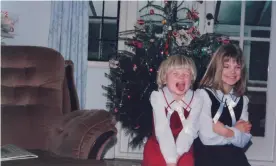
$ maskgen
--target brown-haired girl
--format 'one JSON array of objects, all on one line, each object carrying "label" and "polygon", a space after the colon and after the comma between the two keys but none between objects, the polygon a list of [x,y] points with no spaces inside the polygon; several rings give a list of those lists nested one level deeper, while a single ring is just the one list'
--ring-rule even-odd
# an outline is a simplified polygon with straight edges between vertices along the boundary
[{"label": "brown-haired girl", "polygon": [[248,162],[243,149],[248,143],[252,137],[250,133],[251,125],[248,121],[248,99],[244,94],[246,87],[246,68],[241,49],[237,46],[232,44],[228,44],[220,46],[213,56],[210,62],[206,72],[200,83],[201,89],[198,90],[203,98],[203,108],[200,116],[199,125],[199,137],[195,142],[195,166],[250,166]]},{"label": "brown-haired girl", "polygon": [[194,166],[193,152],[191,147],[195,138],[198,136],[198,120],[202,106],[201,96],[190,89],[196,77],[196,69],[194,63],[190,58],[180,55],[174,55],[169,57],[164,61],[160,65],[157,78],[157,83],[159,87],[158,91],[153,91],[150,97],[150,101],[153,108],[153,119],[154,127],[153,134],[147,141],[144,147],[144,157],[142,166]]}]

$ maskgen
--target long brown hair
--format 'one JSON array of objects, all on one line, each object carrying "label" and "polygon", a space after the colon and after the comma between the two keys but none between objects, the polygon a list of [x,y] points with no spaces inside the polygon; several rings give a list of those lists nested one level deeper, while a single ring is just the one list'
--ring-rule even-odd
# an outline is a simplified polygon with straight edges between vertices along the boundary
[{"label": "long brown hair", "polygon": [[241,76],[240,80],[236,83],[233,89],[236,96],[241,96],[245,93],[246,87],[246,69],[245,62],[243,56],[242,50],[237,46],[233,44],[226,44],[228,45],[223,45],[219,47],[215,53],[214,53],[205,73],[200,83],[200,88],[207,87],[212,89],[221,90],[224,94],[225,92],[223,87],[222,78],[222,73],[224,62],[225,62],[231,59],[235,60],[240,66],[241,64]]}]

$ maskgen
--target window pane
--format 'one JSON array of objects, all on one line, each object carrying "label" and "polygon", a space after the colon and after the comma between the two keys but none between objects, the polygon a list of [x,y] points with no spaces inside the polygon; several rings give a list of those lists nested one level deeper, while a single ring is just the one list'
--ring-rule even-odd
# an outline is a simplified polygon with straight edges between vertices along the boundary
[{"label": "window pane", "polygon": [[104,14],[105,17],[117,17],[118,2],[116,1],[105,1]]},{"label": "window pane", "polygon": [[88,51],[88,60],[98,60],[100,57],[100,52],[99,54],[100,46],[99,48],[100,44],[100,41],[96,40],[89,40]]},{"label": "window pane", "polygon": [[92,18],[94,19],[90,19],[89,24],[89,39],[93,39],[95,40],[100,39],[101,25],[101,19],[96,19]]},{"label": "window pane", "polygon": [[271,19],[271,1],[246,1],[246,10],[245,21],[245,25],[254,26],[259,26],[270,27]]},{"label": "window pane", "polygon": [[108,42],[104,41],[102,44],[102,60],[109,60],[109,59],[112,55],[113,54],[114,54],[117,49],[117,42]]},{"label": "window pane", "polygon": [[267,81],[268,67],[269,54],[270,44],[269,42],[251,41],[245,41],[244,44],[244,53],[246,60],[248,68],[249,76],[249,80],[260,81]]},{"label": "window pane", "polygon": [[[88,16],[102,16],[103,2],[104,1],[91,1],[89,2],[90,8],[90,9],[89,13],[92,13],[92,15],[88,14],[90,15]],[[93,9],[96,13],[96,15],[93,14]]]},{"label": "window pane", "polygon": [[88,44],[88,57],[89,61],[93,56],[94,58],[98,57],[99,49],[100,30],[101,24],[101,19],[90,19],[89,25],[89,29]]},{"label": "window pane", "polygon": [[[245,23],[245,36],[258,37],[256,36],[253,36],[253,31],[262,31],[267,30],[265,31],[270,31],[271,15],[271,1],[246,1]],[[267,36],[258,36],[259,37],[269,37],[269,35]]]},{"label": "window pane", "polygon": [[214,16],[217,17],[216,20],[217,21],[214,26],[214,31],[215,33],[219,33],[231,36],[240,36],[240,28],[241,8],[241,1],[218,1],[216,7],[216,12]]},{"label": "window pane", "polygon": [[111,56],[116,52],[117,48],[117,42],[115,42],[99,41],[94,44],[98,46],[99,47],[92,47],[95,49],[90,49],[89,52],[88,56],[88,60],[99,61],[108,61]]},{"label": "window pane", "polygon": [[251,37],[257,37],[266,38],[270,38],[270,31],[266,30],[252,30],[251,33]]},{"label": "window pane", "polygon": [[[266,91],[257,91],[257,87],[256,90],[248,90],[247,95],[249,99],[248,111],[249,113],[249,120],[252,124],[251,134],[254,136],[261,136],[261,137],[265,136],[265,125],[266,107]],[[248,86],[250,86],[249,84]]]},{"label": "window pane", "polygon": [[269,50],[270,44],[269,42],[251,41],[244,41],[244,55],[246,60],[248,71],[248,76],[249,80],[247,86],[247,90],[248,90],[247,94],[250,100],[248,109],[249,113],[249,119],[252,124],[252,129],[251,133],[255,136],[264,136],[265,132],[265,124],[266,108],[267,82],[268,66]]},{"label": "window pane", "polygon": [[104,20],[103,30],[102,39],[107,40],[116,40],[118,31],[117,30],[117,20],[105,19]]}]

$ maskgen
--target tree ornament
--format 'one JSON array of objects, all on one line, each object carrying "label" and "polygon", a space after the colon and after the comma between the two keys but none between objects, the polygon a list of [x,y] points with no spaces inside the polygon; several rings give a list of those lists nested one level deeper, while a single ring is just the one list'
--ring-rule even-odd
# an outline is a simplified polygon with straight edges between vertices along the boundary
[{"label": "tree ornament", "polygon": [[168,22],[165,20],[166,19],[162,20],[162,24],[164,25]]},{"label": "tree ornament", "polygon": [[198,17],[199,13],[200,12],[197,12],[193,7],[192,9],[189,13],[188,11],[187,14],[186,18],[189,19],[196,21],[200,20],[199,19],[199,15]]},{"label": "tree ornament", "polygon": [[136,125],[134,129],[139,129],[141,127],[138,125]]},{"label": "tree ornament", "polygon": [[203,47],[201,51],[204,52],[206,52],[208,48],[207,47]]},{"label": "tree ornament", "polygon": [[136,21],[138,22],[137,23],[140,25],[144,25],[145,21],[141,19],[140,19]]},{"label": "tree ornament", "polygon": [[109,60],[109,67],[112,68],[118,68],[119,63],[120,62],[114,59],[110,59],[112,60]]},{"label": "tree ornament", "polygon": [[173,36],[176,37],[180,36],[180,35],[177,31],[173,31]]},{"label": "tree ornament", "polygon": [[133,71],[136,71],[137,69],[137,65],[135,63],[133,66]]},{"label": "tree ornament", "polygon": [[151,15],[155,14],[153,9],[151,9],[150,12]]}]

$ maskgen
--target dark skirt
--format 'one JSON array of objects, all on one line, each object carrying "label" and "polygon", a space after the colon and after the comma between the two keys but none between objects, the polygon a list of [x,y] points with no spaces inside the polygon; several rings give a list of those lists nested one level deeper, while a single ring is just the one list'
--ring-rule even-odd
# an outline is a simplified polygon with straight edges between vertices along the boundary
[{"label": "dark skirt", "polygon": [[195,166],[250,166],[244,151],[242,148],[236,147],[232,145],[223,145],[211,146],[203,145],[199,138],[197,138],[194,142],[194,152]]}]

